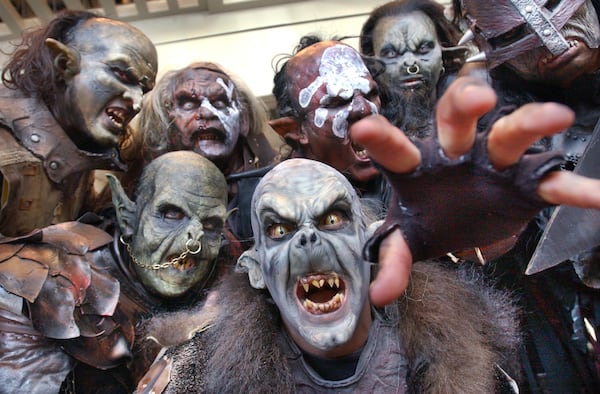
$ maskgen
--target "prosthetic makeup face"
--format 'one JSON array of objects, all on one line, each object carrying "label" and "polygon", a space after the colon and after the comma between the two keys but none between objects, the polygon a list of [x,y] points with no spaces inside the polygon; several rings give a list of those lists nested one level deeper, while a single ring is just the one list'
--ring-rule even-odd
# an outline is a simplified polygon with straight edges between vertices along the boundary
[{"label": "prosthetic makeup face", "polygon": [[440,77],[443,65],[442,58],[442,50],[438,40],[434,24],[426,14],[420,11],[415,11],[408,14],[382,18],[377,24],[373,32],[373,47],[375,55],[383,60],[386,65],[385,72],[381,77],[384,82],[393,89],[402,90],[401,94],[417,94],[426,97],[431,100],[435,100],[436,85]]},{"label": "prosthetic makeup face", "polygon": [[[121,187],[115,187],[115,181],[111,180],[114,204],[117,208],[119,223],[123,236],[130,241],[132,265],[138,277],[147,290],[164,298],[175,298],[185,294],[189,290],[206,281],[210,275],[220,248],[222,228],[226,217],[227,189],[224,177],[214,164],[201,156],[189,151],[178,151],[167,153],[154,160],[144,170],[137,192],[136,203],[129,201]],[[187,250],[185,257],[174,263],[172,262]],[[165,265],[157,269],[153,265]]]},{"label": "prosthetic makeup face", "polygon": [[246,118],[240,115],[240,103],[238,97],[238,92],[234,84],[228,77],[221,73],[207,69],[190,69],[181,75],[178,81],[173,104],[169,114],[175,125],[171,130],[168,139],[169,144],[174,149],[191,150],[208,158],[212,161],[220,163],[226,162],[234,150],[241,134],[248,135],[248,122]]},{"label": "prosthetic makeup face", "polygon": [[600,42],[600,27],[596,13],[590,0],[504,0],[491,2],[479,0],[461,0],[462,12],[473,31],[478,44],[492,68],[505,63],[525,79],[566,86],[574,79],[599,67],[598,47]]},{"label": "prosthetic makeup face", "polygon": [[361,214],[359,199],[346,178],[332,168],[322,163],[306,159],[289,159],[276,166],[261,181],[254,192],[251,218],[255,241],[255,248],[244,253],[237,264],[248,268],[251,284],[257,288],[267,287],[279,309],[289,334],[304,350],[334,352],[347,345],[355,338],[357,329],[364,321],[366,313],[370,323],[370,312],[367,300],[369,281],[369,264],[362,259],[361,253],[366,237],[365,223]]},{"label": "prosthetic makeup face", "polygon": [[366,182],[378,174],[366,152],[362,147],[352,144],[349,138],[348,129],[355,122],[369,115],[378,113],[381,105],[376,84],[359,55],[353,48],[338,42],[329,41],[315,44],[301,51],[289,60],[286,71],[292,100],[297,100],[297,107],[302,117],[300,126],[303,137],[299,142],[305,145],[306,157],[327,163],[346,175],[351,181],[361,183]]},{"label": "prosthetic makeup face", "polygon": [[80,147],[92,150],[96,147],[104,148],[116,146],[123,138],[127,125],[134,116],[140,110],[142,95],[154,87],[157,69],[157,55],[154,45],[145,35],[130,25],[116,21],[101,18],[85,21],[73,34],[74,39],[65,46],[55,42],[51,44],[72,62],[65,72],[67,83],[66,100],[68,101],[66,119],[58,119],[67,125],[66,130],[73,128],[82,135],[69,135]]}]

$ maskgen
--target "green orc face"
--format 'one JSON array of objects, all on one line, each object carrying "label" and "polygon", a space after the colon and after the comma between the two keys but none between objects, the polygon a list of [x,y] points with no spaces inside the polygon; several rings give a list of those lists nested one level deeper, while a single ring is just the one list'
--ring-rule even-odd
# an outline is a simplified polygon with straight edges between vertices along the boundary
[{"label": "green orc face", "polygon": [[[178,151],[164,154],[149,164],[145,169],[136,192],[136,202],[116,203],[119,219],[119,223],[123,235],[130,240],[130,251],[132,266],[141,282],[149,292],[166,298],[176,298],[185,294],[190,290],[207,281],[213,269],[221,244],[222,230],[226,216],[227,190],[225,178],[214,164],[204,157],[189,151]],[[121,189],[113,187],[113,195],[122,201],[127,198]]]}]

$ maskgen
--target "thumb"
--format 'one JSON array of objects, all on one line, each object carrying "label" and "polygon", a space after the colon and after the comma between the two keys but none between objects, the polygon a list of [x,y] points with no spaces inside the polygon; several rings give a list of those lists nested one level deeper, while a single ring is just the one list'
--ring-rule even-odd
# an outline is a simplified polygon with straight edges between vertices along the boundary
[{"label": "thumb", "polygon": [[412,255],[406,242],[400,230],[396,229],[387,236],[381,243],[379,249],[379,269],[375,279],[371,284],[369,296],[372,304],[380,307],[390,303],[400,297],[405,290],[408,284],[412,263]]}]

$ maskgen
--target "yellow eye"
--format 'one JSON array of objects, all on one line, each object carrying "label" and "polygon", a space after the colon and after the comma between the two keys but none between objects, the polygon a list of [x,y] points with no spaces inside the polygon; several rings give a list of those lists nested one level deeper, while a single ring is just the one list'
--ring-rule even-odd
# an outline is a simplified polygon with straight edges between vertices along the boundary
[{"label": "yellow eye", "polygon": [[333,211],[323,216],[321,220],[320,225],[323,229],[331,230],[339,228],[343,225],[345,221],[342,213],[338,211]]},{"label": "yellow eye", "polygon": [[293,231],[293,226],[289,225],[290,224],[276,223],[278,224],[271,225],[267,230],[267,234],[270,238],[275,239],[279,239],[283,237]]}]

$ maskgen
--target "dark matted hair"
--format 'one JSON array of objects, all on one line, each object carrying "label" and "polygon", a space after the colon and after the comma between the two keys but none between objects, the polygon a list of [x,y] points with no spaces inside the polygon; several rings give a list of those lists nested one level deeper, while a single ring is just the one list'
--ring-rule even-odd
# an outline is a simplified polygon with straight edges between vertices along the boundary
[{"label": "dark matted hair", "polygon": [[64,87],[64,81],[60,75],[55,72],[54,57],[48,48],[45,42],[47,38],[52,38],[65,44],[71,42],[74,37],[74,31],[86,20],[102,17],[91,12],[74,10],[65,10],[60,12],[47,24],[37,29],[24,31],[20,43],[16,44],[14,50],[9,54],[10,58],[2,72],[2,81],[4,85],[10,88],[22,90],[29,97],[37,96],[47,103],[52,103]]},{"label": "dark matted hair", "polygon": [[316,43],[323,41],[323,39],[316,35],[305,35],[300,38],[299,42],[294,49],[292,54],[283,56],[277,60],[275,67],[275,74],[273,79],[274,85],[272,91],[276,101],[276,111],[278,117],[292,117],[296,118],[300,117],[295,101],[290,98],[289,93],[289,88],[286,73],[287,65],[290,58],[302,50]]}]

